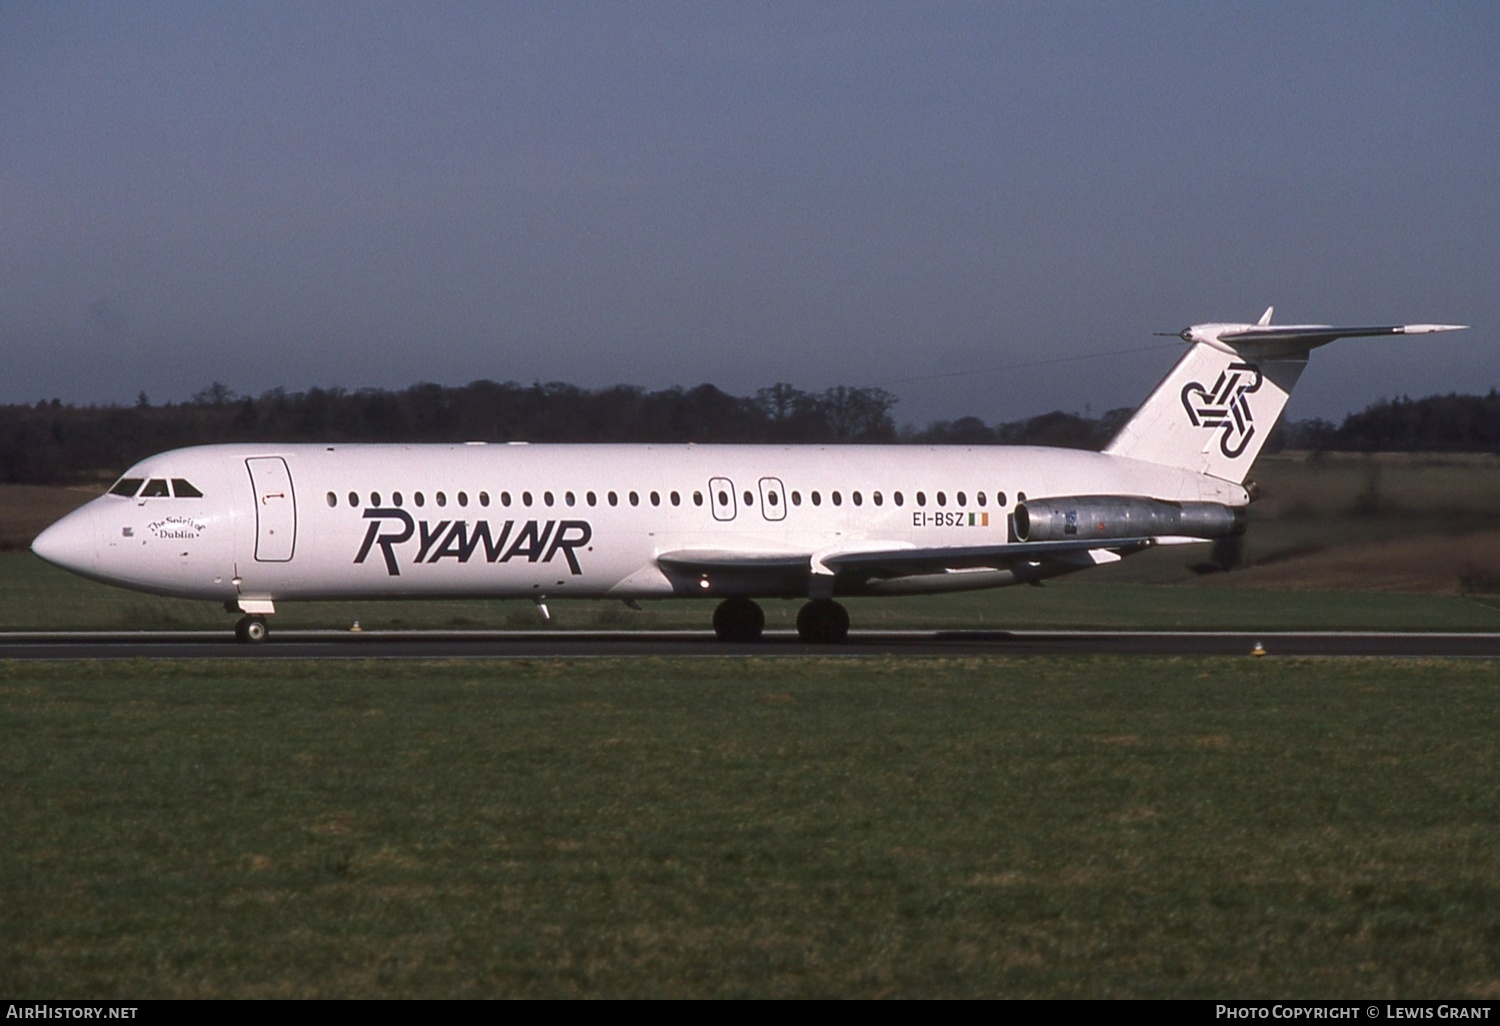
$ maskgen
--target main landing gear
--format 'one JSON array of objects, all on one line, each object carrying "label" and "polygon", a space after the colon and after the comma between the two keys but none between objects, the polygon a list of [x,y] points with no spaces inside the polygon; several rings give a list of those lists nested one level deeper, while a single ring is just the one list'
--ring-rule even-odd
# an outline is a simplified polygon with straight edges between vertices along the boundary
[{"label": "main landing gear", "polygon": [[830,599],[816,599],[805,604],[797,615],[796,624],[799,636],[804,642],[812,644],[833,644],[842,642],[847,638],[850,622],[847,610],[839,603]]},{"label": "main landing gear", "polygon": [[716,635],[720,640],[732,642],[751,642],[760,639],[765,625],[765,616],[759,605],[748,598],[729,598],[718,604],[713,615],[713,624]]},{"label": "main landing gear", "polygon": [[[834,644],[846,640],[850,622],[847,610],[839,603],[829,599],[819,599],[808,602],[799,612],[796,623],[799,637],[803,642],[811,644]],[[765,624],[765,616],[759,605],[748,598],[729,598],[720,603],[713,615],[714,630],[719,639],[728,642],[753,642],[761,637]]]},{"label": "main landing gear", "polygon": [[259,615],[246,615],[237,622],[235,628],[235,634],[236,640],[242,643],[257,644],[263,642],[268,634],[268,627],[266,617]]}]

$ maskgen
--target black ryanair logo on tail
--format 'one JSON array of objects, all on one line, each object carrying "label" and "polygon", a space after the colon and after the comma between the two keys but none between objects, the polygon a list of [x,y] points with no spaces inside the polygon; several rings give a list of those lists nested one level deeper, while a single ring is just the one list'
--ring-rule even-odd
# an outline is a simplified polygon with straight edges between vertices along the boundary
[{"label": "black ryanair logo on tail", "polygon": [[1222,430],[1219,440],[1220,451],[1228,458],[1237,458],[1244,452],[1255,432],[1252,413],[1248,396],[1260,389],[1264,378],[1258,367],[1244,363],[1233,363],[1222,372],[1211,389],[1198,382],[1188,382],[1181,391],[1181,400],[1193,426]]}]

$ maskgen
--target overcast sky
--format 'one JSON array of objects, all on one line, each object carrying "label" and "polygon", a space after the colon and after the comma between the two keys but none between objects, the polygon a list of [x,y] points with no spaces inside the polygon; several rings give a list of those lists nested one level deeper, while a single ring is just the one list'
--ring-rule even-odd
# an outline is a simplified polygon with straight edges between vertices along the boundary
[{"label": "overcast sky", "polygon": [[1468,3],[566,3],[0,2],[0,402],[182,400],[217,379],[238,393],[499,380],[718,386],[740,395],[781,380],[811,391],[837,384],[886,386],[904,423],[975,414],[989,423],[1047,412],[1136,405],[1177,356],[1171,340],[1151,336],[1203,320],[1254,320],[1274,302],[1279,322],[1469,322],[1473,331],[1424,339],[1349,340],[1317,353],[1288,415],[1337,417],[1389,395],[1489,390],[1500,378],[1500,3]]}]

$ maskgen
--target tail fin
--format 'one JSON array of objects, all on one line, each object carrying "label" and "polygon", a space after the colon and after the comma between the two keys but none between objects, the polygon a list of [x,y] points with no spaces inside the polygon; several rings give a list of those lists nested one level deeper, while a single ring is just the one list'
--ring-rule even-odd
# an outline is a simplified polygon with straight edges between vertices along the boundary
[{"label": "tail fin", "polygon": [[1432,333],[1464,329],[1464,325],[1426,324],[1345,327],[1326,325],[1271,326],[1272,308],[1268,308],[1256,324],[1213,323],[1191,326],[1179,334],[1192,347],[1104,450],[1110,454],[1186,469],[1242,484],[1285,406],[1312,349],[1344,337]]},{"label": "tail fin", "polygon": [[1220,347],[1196,342],[1104,450],[1108,453],[1186,469],[1242,484],[1279,417],[1308,360],[1305,349],[1298,358],[1257,359],[1255,354],[1233,346]]}]

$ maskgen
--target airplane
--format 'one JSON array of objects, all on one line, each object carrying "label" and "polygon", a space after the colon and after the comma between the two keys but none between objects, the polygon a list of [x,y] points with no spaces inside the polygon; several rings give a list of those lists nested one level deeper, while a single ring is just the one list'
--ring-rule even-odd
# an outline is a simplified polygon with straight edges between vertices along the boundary
[{"label": "airplane", "polygon": [[763,599],[804,600],[795,622],[801,640],[819,645],[845,640],[850,623],[843,596],[925,594],[1033,583],[1113,562],[1156,545],[1211,542],[1244,533],[1251,495],[1244,482],[1314,348],[1341,338],[1462,330],[1467,325],[1273,326],[1269,308],[1256,324],[1208,322],[1178,333],[1189,349],[1106,447],[1099,452],[1028,446],[589,444],[217,444],[176,449],[139,461],[107,491],[41,532],[31,547],[41,559],[95,581],[160,595],[216,601],[239,616],[234,633],[242,642],[262,642],[278,602],[438,597],[531,598],[545,618],[549,599],[580,597],[638,601],[688,596],[718,600],[711,622],[720,639],[749,643],[763,634]]}]

